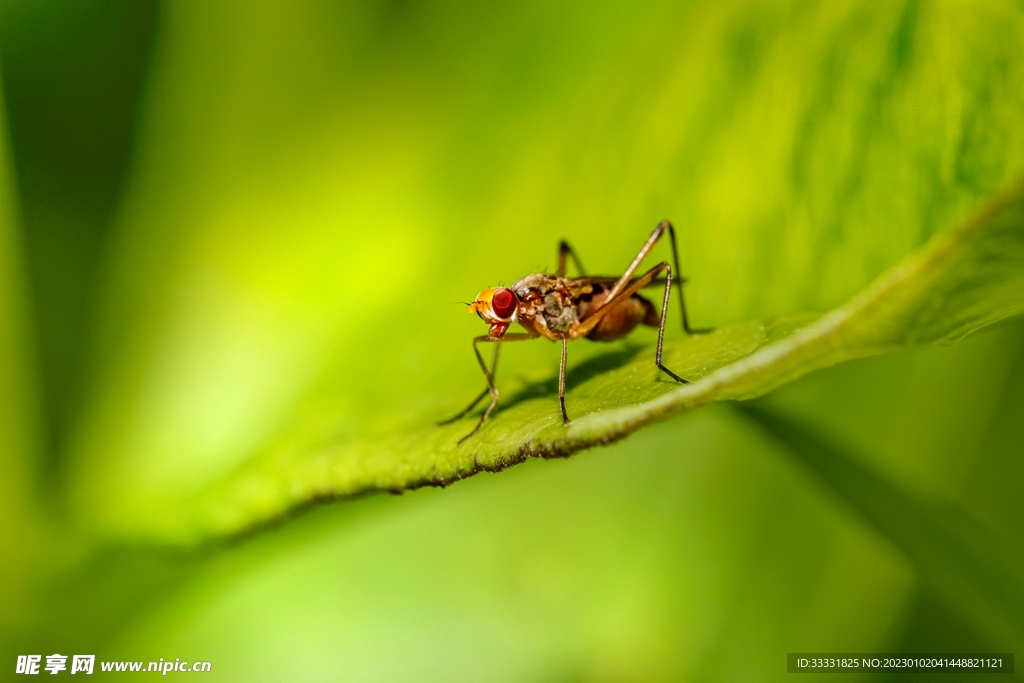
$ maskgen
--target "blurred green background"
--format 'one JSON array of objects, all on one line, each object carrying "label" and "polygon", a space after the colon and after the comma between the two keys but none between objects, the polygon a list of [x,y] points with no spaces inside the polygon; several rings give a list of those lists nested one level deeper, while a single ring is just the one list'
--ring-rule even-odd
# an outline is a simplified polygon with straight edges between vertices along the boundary
[{"label": "blurred green background", "polygon": [[[858,492],[728,404],[707,407],[568,460],[535,462],[439,489],[321,505],[239,538],[183,547],[121,533],[134,516],[183,504],[271,446],[383,436],[448,415],[480,389],[468,341],[483,328],[460,304],[481,289],[553,266],[557,241],[568,237],[592,272],[621,272],[659,218],[678,225],[692,318],[703,327],[839,305],[931,236],[946,230],[1024,172],[1024,7],[1018,2],[522,2],[514,6],[408,0],[270,3],[85,0],[72,4],[3,0],[0,4],[0,279],[0,640],[8,673],[18,653],[95,653],[98,660],[209,659],[214,680],[620,681],[782,679],[790,651],[1011,651],[1024,641],[1021,549],[1024,518],[1024,323],[1007,322],[956,345],[860,361],[811,375],[760,401],[759,406],[813,427],[861,476]],[[550,378],[557,370],[557,348],[537,341],[504,354],[504,378]],[[624,347],[581,344],[573,361]],[[987,549],[961,556],[952,539],[970,538]],[[908,507],[885,506],[890,490]]]}]

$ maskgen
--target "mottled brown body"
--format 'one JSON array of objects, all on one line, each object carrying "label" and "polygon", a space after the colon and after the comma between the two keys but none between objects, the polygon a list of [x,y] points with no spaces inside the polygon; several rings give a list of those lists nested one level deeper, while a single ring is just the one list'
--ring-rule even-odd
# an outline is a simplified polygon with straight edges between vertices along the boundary
[{"label": "mottled brown body", "polygon": [[519,280],[510,287],[519,299],[516,321],[530,333],[553,340],[572,339],[582,336],[595,341],[612,341],[626,336],[640,324],[658,327],[660,318],[653,304],[639,294],[633,294],[605,313],[594,327],[582,335],[580,323],[588,319],[589,315],[602,309],[616,278],[567,278],[544,274],[533,274]]}]

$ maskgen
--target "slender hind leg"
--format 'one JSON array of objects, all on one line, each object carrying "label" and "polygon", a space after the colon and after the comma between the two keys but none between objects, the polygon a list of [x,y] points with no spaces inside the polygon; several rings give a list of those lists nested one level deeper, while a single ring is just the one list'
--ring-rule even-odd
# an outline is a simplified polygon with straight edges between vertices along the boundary
[{"label": "slender hind leg", "polygon": [[[672,281],[672,269],[666,265],[666,279],[659,325],[658,337],[656,351],[656,363],[657,367],[677,381],[684,384],[690,383],[663,365],[662,358],[663,341],[669,301]],[[686,323],[684,318],[684,329]],[[680,288],[680,299],[681,297],[681,290]]]},{"label": "slender hind leg", "polygon": [[667,232],[669,236],[673,259],[673,263],[677,276],[676,284],[679,292],[679,296],[683,330],[688,334],[709,331],[707,330],[695,330],[690,327],[686,309],[682,286],[685,281],[681,274],[679,263],[678,251],[674,228],[670,221],[662,220],[656,227],[631,264],[609,293],[608,300],[612,299],[628,286],[634,274],[650,251],[662,236]]},{"label": "slender hind leg", "polygon": [[665,272],[666,278],[662,309],[659,324],[659,330],[656,354],[656,366],[674,379],[682,383],[689,382],[662,365],[662,353],[664,333],[672,282],[671,267],[668,262],[663,261],[649,270],[642,276],[631,283],[627,287],[595,309],[587,318],[572,329],[570,335],[573,338],[584,336],[592,330],[605,315],[646,286],[660,273]]}]

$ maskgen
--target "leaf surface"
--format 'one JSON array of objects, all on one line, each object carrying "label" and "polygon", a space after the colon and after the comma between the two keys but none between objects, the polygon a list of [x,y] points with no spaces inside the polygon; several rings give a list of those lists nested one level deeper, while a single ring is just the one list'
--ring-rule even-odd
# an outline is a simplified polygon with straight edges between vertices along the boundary
[{"label": "leaf surface", "polygon": [[664,363],[692,382],[681,386],[667,380],[654,366],[652,346],[630,346],[590,358],[567,374],[567,406],[574,420],[564,427],[558,412],[554,378],[523,386],[506,397],[480,432],[459,446],[458,439],[471,429],[480,411],[443,428],[424,423],[389,437],[347,443],[293,446],[267,451],[181,507],[152,520],[163,533],[183,538],[236,533],[313,501],[381,491],[397,492],[426,485],[445,485],[483,471],[497,471],[531,457],[565,457],[592,446],[613,442],[648,424],[712,401],[756,398],[807,373],[848,360],[929,344],[952,344],[981,327],[1024,311],[1024,192],[1018,187],[1005,194],[960,226],[933,239],[846,304],[822,316],[796,315],[765,322],[743,322],[667,344]]},{"label": "leaf surface", "polygon": [[[55,457],[66,491],[66,517],[92,536],[192,540],[245,530],[313,500],[446,482],[534,455],[563,455],[621,437],[639,426],[710,400],[758,395],[805,372],[849,358],[958,336],[1016,310],[1016,254],[992,217],[1014,197],[990,202],[1024,173],[1024,47],[1019,9],[1010,3],[952,4],[657,3],[625,12],[612,2],[581,12],[555,4],[513,9],[432,2],[383,13],[377,3],[336,4],[313,1],[256,15],[244,2],[168,6],[140,107],[133,156],[103,254],[102,281],[95,286],[94,353],[81,354],[76,376],[92,378]],[[503,400],[491,423],[463,448],[454,444],[472,422],[434,430],[433,421],[455,412],[483,387],[468,341],[482,330],[461,304],[482,289],[551,268],[558,238],[568,238],[592,273],[621,273],[655,223],[666,216],[677,225],[691,317],[716,333],[685,340],[673,324],[666,361],[695,383],[680,389],[654,370],[652,331],[640,330],[625,344],[574,344],[569,361],[571,428],[562,429],[554,401],[558,347],[538,341],[504,351],[498,380]],[[965,218],[987,204],[991,214]]]}]

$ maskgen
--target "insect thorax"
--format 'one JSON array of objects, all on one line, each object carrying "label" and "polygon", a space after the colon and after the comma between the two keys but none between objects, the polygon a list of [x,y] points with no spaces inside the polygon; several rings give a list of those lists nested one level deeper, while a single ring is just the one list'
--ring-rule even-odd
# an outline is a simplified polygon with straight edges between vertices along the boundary
[{"label": "insect thorax", "polygon": [[518,319],[523,326],[545,336],[556,338],[566,335],[573,325],[579,323],[576,294],[569,280],[545,274],[533,274],[524,277],[513,284],[511,288],[519,298],[520,302]]}]

